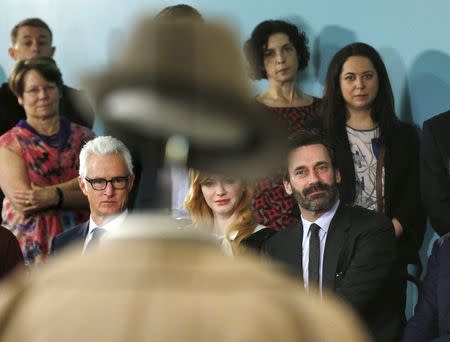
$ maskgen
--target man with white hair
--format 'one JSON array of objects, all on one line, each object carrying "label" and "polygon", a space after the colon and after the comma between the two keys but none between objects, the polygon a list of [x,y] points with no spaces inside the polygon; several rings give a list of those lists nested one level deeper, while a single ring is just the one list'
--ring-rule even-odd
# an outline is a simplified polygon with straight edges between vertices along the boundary
[{"label": "man with white hair", "polygon": [[134,182],[133,166],[129,149],[119,140],[110,136],[100,136],[86,143],[80,153],[79,184],[81,189],[88,199],[91,213],[89,221],[83,223],[56,236],[52,244],[52,254],[75,242],[84,242],[83,251],[98,243],[103,234],[118,229],[128,214],[127,206],[128,198]]}]

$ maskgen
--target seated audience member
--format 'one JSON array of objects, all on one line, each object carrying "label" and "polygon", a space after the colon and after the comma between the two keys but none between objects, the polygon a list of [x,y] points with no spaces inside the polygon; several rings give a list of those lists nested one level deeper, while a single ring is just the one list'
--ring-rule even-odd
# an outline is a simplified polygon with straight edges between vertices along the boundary
[{"label": "seated audience member", "polygon": [[84,143],[94,137],[93,132],[87,128],[73,123],[60,116],[59,101],[63,83],[61,73],[52,59],[48,57],[37,57],[32,59],[19,61],[15,66],[9,78],[9,85],[16,95],[26,114],[26,120],[22,120],[0,138],[0,186],[5,195],[2,213],[3,225],[15,234],[19,242],[27,264],[42,261],[48,254],[51,240],[63,230],[63,220],[80,222],[86,218],[87,211],[63,211],[63,209],[83,208],[88,205],[78,186],[77,175],[79,152]]},{"label": "seated audience member", "polygon": [[[28,18],[21,21],[15,25],[11,32],[11,46],[8,50],[10,57],[17,62],[26,59],[37,57],[53,57],[56,48],[52,46],[53,35],[48,25],[42,20],[38,18]],[[75,102],[83,98],[81,92],[63,84],[59,94],[59,107],[61,115],[65,117],[70,121],[87,127],[92,128],[94,114],[91,108],[87,106],[88,110],[82,113]],[[23,107],[19,103],[16,95],[10,88],[7,83],[3,83],[0,89],[0,135],[11,129],[21,120],[26,118],[26,114]]]},{"label": "seated audience member", "polygon": [[[280,273],[278,269],[249,256],[229,258],[220,251],[215,240],[203,232],[178,228],[168,216],[150,215],[128,216],[119,235],[113,233],[101,247],[81,257],[78,251],[62,256],[27,278],[17,277],[0,287],[0,340],[17,342],[34,341],[194,341],[198,342],[247,341],[369,341],[351,312],[331,298],[314,295],[307,296],[298,284]],[[255,177],[255,169],[247,167],[249,158],[260,168],[267,163],[266,153],[272,142],[278,147],[278,139],[269,139],[277,131],[272,124],[263,131],[260,119],[251,126],[247,120],[256,116],[248,105],[250,90],[244,79],[236,40],[229,29],[214,24],[194,25],[157,26],[151,17],[140,22],[121,59],[103,73],[90,80],[90,84],[109,99],[120,100],[124,90],[134,96],[153,94],[152,100],[163,101],[170,105],[150,115],[155,102],[127,103],[127,108],[142,125],[129,125],[129,117],[110,116],[109,125],[115,123],[128,132],[130,139],[142,131],[148,137],[180,133],[180,120],[171,120],[174,106],[187,122],[183,126],[191,144],[204,156],[190,165],[216,172],[251,177]],[[253,133],[259,138],[235,156],[240,162],[230,164],[234,171],[224,169],[232,153],[229,146]],[[215,145],[214,152],[208,159],[204,157],[210,149],[209,139],[224,135],[224,124],[221,119],[239,124],[238,136],[232,135]],[[170,74],[170,85],[153,81]],[[129,83],[124,80],[136,80],[136,73],[142,77],[140,83]],[[202,120],[190,120],[198,117],[200,111],[191,109],[203,109]],[[101,108],[105,98],[94,96]],[[184,97],[191,89],[197,96]],[[201,129],[206,122],[210,131]],[[138,59],[137,63],[130,62],[129,57]],[[155,120],[161,124],[155,129]],[[229,63],[237,67],[228,69]],[[183,106],[176,106],[181,99]],[[278,157],[269,155],[273,161]]]},{"label": "seated audience member", "polygon": [[[256,97],[256,101],[267,109],[276,118],[286,124],[289,134],[296,132],[311,120],[318,117],[321,100],[305,93],[298,87],[300,75],[306,68],[311,57],[305,32],[290,23],[279,20],[267,20],[258,24],[245,44],[244,49],[250,71],[250,77],[254,80],[268,79],[268,88]],[[298,219],[298,215],[292,198],[285,193],[281,177],[275,177],[261,181],[256,187],[252,205],[258,222],[263,225],[277,230],[281,230]]]},{"label": "seated audience member", "polygon": [[185,202],[186,209],[190,213],[194,226],[199,227],[211,227],[212,231],[222,242],[222,246],[225,252],[230,255],[236,254],[244,246],[259,251],[264,240],[270,236],[276,231],[257,224],[252,212],[250,205],[253,195],[253,189],[251,185],[245,182],[233,178],[216,175],[210,175],[194,170],[190,170],[189,174],[190,182],[190,189]]},{"label": "seated audience member", "polygon": [[83,193],[88,199],[91,213],[90,220],[64,232],[55,237],[52,244],[52,254],[60,251],[74,242],[85,242],[82,246],[84,252],[87,248],[99,243],[102,235],[120,228],[128,213],[127,207],[128,197],[134,182],[133,166],[130,152],[122,142],[110,136],[102,136],[94,139],[85,144],[80,153],[79,185]]},{"label": "seated audience member", "polygon": [[450,232],[450,134],[450,111],[448,111],[423,122],[421,153],[421,192],[425,206],[434,230],[441,236]]},{"label": "seated audience member", "polygon": [[0,280],[2,280],[13,270],[17,267],[23,265],[23,256],[20,247],[16,238],[12,232],[5,228],[0,226]]},{"label": "seated audience member", "polygon": [[392,224],[385,216],[358,206],[347,205],[339,200],[338,184],[341,180],[341,173],[336,167],[334,152],[318,130],[300,131],[291,138],[291,147],[288,157],[286,177],[283,182],[286,192],[295,198],[301,213],[301,219],[269,239],[264,246],[264,254],[285,265],[295,275],[302,278],[306,289],[317,286],[321,289],[328,289],[334,292],[355,308],[365,322],[377,342],[397,341],[401,338],[402,326],[402,308],[397,307],[397,301],[392,300],[393,287],[398,287],[398,279],[395,275],[394,265],[396,253],[395,236]]},{"label": "seated audience member", "polygon": [[450,341],[450,239],[450,234],[446,234],[434,243],[433,250],[428,262],[427,271],[415,310],[414,314],[408,322],[406,327],[403,341],[407,342]]}]

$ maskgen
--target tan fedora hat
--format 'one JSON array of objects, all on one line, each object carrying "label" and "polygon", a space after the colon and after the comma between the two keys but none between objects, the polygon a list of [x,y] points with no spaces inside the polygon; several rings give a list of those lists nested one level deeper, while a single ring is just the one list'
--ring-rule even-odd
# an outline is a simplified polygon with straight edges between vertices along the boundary
[{"label": "tan fedora hat", "polygon": [[262,106],[258,106],[251,97],[251,90],[243,65],[237,42],[230,29],[223,25],[183,21],[179,22],[158,20],[149,17],[140,21],[130,39],[114,63],[104,72],[93,75],[87,79],[86,86],[91,92],[98,113],[110,132],[119,135],[121,139],[167,138],[174,135],[184,137],[189,144],[188,166],[198,168],[208,172],[217,172],[232,175],[259,177],[274,173],[282,164],[285,157],[284,151],[286,138],[284,129]]}]

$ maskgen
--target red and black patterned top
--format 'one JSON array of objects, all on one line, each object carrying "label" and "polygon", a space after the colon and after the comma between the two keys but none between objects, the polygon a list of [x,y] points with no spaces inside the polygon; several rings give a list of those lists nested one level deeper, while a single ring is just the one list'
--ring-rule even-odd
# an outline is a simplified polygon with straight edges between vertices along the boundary
[{"label": "red and black patterned top", "polygon": [[[275,178],[266,179],[260,182],[256,187],[252,206],[258,223],[277,230],[282,230],[299,218],[298,210],[294,210],[294,199],[285,192],[281,177],[273,177]],[[320,111],[321,99],[317,98],[313,98],[313,103],[307,106],[299,107],[270,107],[269,109],[276,115],[278,119],[287,123],[288,127],[288,134],[287,136],[302,128],[310,121],[318,116]]]}]

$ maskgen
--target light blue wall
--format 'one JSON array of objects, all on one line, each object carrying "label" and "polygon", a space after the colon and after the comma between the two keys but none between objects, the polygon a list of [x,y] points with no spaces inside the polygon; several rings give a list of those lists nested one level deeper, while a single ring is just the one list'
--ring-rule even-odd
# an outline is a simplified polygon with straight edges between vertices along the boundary
[{"label": "light blue wall", "polygon": [[[450,26],[448,19],[450,4],[449,0],[435,0],[427,2],[420,0],[389,0],[367,1],[345,0],[317,0],[313,1],[295,0],[252,0],[199,0],[185,2],[199,9],[207,19],[221,18],[231,21],[243,43],[257,23],[267,18],[279,18],[289,20],[303,27],[310,40],[312,52],[311,62],[302,80],[303,90],[320,97],[327,64],[333,53],[345,44],[355,41],[363,41],[371,44],[380,51],[386,63],[394,89],[398,114],[403,119],[421,125],[423,120],[450,107]],[[55,57],[63,72],[66,84],[78,86],[83,71],[106,65],[111,52],[117,49],[122,38],[138,15],[159,10],[163,7],[177,3],[173,1],[138,0],[117,1],[106,0],[0,0],[0,79],[4,81],[13,64],[6,51],[9,46],[9,31],[16,22],[26,17],[39,16],[48,22],[54,32],[54,42],[57,48]],[[265,86],[262,82],[254,84],[257,89]]]}]

